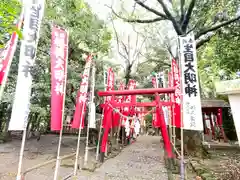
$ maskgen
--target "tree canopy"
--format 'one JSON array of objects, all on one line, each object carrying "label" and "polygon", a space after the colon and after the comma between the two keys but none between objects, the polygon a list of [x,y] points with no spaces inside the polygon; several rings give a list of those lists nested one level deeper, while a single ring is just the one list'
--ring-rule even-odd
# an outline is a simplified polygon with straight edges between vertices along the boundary
[{"label": "tree canopy", "polygon": [[[71,115],[75,105],[75,98],[77,90],[79,87],[81,79],[81,75],[85,62],[82,56],[84,53],[89,52],[97,53],[101,57],[108,54],[111,37],[111,33],[107,28],[104,22],[98,19],[98,18],[87,4],[79,0],[47,0],[45,6],[45,13],[40,32],[40,37],[38,45],[37,54],[33,74],[32,96],[31,103],[31,112],[29,118],[34,128],[38,127],[40,123],[47,127],[49,123],[50,111],[50,97],[51,95],[50,90],[51,86],[50,83],[50,59],[51,25],[57,25],[63,27],[69,32],[68,68],[67,83],[66,108],[65,106],[66,115]],[[20,43],[19,43],[11,68],[9,78],[4,97],[1,104],[2,110],[2,119],[1,124],[3,125],[9,118],[11,110],[11,104],[13,100],[15,89],[19,57]],[[101,75],[103,70],[103,65],[100,61],[96,60],[97,65],[97,82],[103,82],[103,76]],[[8,108],[8,115],[5,114]]]},{"label": "tree canopy", "polygon": [[4,45],[9,38],[11,33],[16,30],[16,27],[14,25],[14,24],[19,16],[21,9],[21,5],[19,1],[17,0],[1,0],[0,5],[0,47]]},{"label": "tree canopy", "polygon": [[[177,35],[184,36],[192,32],[194,33],[195,38],[197,41],[197,47],[199,47],[210,40],[216,33],[216,31],[220,30],[222,27],[227,26],[239,20],[240,18],[238,3],[236,0],[228,1],[229,0],[216,1],[212,0],[208,1],[187,0],[175,1],[169,1],[157,0],[156,4],[151,3],[151,4],[146,1],[137,0],[133,0],[134,4],[139,7],[144,11],[148,12],[149,16],[153,18],[150,19],[144,18],[138,16],[137,14],[131,13],[130,17],[128,16],[124,16],[117,12],[112,8],[113,13],[118,17],[129,23],[154,23],[164,21],[170,21]],[[159,6],[161,8],[155,8]]]}]

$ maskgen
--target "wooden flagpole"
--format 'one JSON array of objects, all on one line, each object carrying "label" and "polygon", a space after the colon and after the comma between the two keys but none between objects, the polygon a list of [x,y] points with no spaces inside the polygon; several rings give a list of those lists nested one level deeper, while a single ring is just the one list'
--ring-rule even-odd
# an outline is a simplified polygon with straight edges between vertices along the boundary
[{"label": "wooden flagpole", "polygon": [[[13,52],[12,58],[9,59],[9,64],[7,65],[5,73],[6,73],[3,78],[2,84],[0,88],[0,102],[2,99],[5,87],[7,82],[7,78],[9,73],[10,68],[13,58],[14,52],[15,54],[16,46],[14,50],[10,50],[11,52],[12,54]],[[22,25],[23,17],[24,13],[24,9],[23,7],[21,12],[19,21],[17,25],[17,29],[20,29]],[[16,37],[15,41],[19,40]],[[10,56],[11,58],[11,53]],[[14,33],[16,33],[15,31]],[[18,38],[18,35],[17,36]],[[11,44],[10,45],[11,47]]]},{"label": "wooden flagpole", "polygon": [[[21,180],[23,179],[22,174],[22,165],[24,152],[26,137],[27,133],[27,129],[25,126],[25,129],[23,131],[21,147],[20,151],[19,160],[18,169],[17,173],[16,180]],[[6,74],[3,80],[3,83],[0,90],[0,100],[1,102],[2,98],[4,92],[4,88],[5,88],[8,75],[10,68],[10,67],[13,57],[12,57],[9,62],[9,64],[6,69]],[[23,18],[19,21],[23,20],[24,16],[24,6],[22,9],[20,18]],[[19,23],[17,27],[19,30],[21,27],[22,23],[17,22]],[[24,0],[22,0],[21,1],[24,5]],[[12,53],[16,52],[14,51],[16,50],[12,51]]]},{"label": "wooden flagpole", "polygon": [[[66,71],[64,81],[64,87],[63,96],[62,113],[62,118],[61,127],[62,125],[59,136],[59,140],[57,154],[56,164],[55,169],[54,176],[54,180],[57,180],[58,176],[58,172],[60,165],[61,160],[60,155],[61,144],[62,142],[63,126],[64,119],[65,105],[66,89],[67,77],[67,73],[68,57],[68,49],[67,47],[66,54],[65,71]],[[67,30],[66,29],[67,36],[68,38],[69,36],[69,34]],[[66,44],[68,45],[68,39],[67,37],[67,42]]]},{"label": "wooden flagpole", "polygon": [[20,151],[19,160],[18,169],[17,173],[16,180],[21,180],[22,178],[22,164],[24,151],[26,138],[27,130],[26,128],[23,132],[21,147]]},{"label": "wooden flagpole", "polygon": [[[82,128],[81,127],[83,118],[81,118],[80,123],[80,125],[78,133],[78,137],[77,146],[75,159],[74,168],[73,176],[76,176],[77,174],[78,164],[79,154],[80,146],[81,132]],[[81,114],[83,115],[85,107],[85,105],[82,109],[82,113]]]},{"label": "wooden flagpole", "polygon": [[[184,144],[183,129],[184,129],[183,124],[183,117],[184,119],[183,114],[183,94],[182,81],[182,77],[180,74],[181,94],[181,125],[180,129],[181,141],[181,157],[180,170],[181,180],[184,180],[185,179],[184,162],[184,146],[183,142]],[[179,68],[181,72],[182,69],[181,60],[180,43],[179,36],[177,41],[178,43],[178,47],[179,63]]]},{"label": "wooden flagpole", "polygon": [[[24,131],[23,131],[21,147],[20,151],[19,160],[17,175],[16,179],[19,180],[21,180],[22,176],[22,164],[24,151],[26,138],[27,131],[26,127]],[[7,82],[7,78],[9,73],[10,68],[13,58],[13,57],[9,59],[9,63],[6,68],[6,72],[4,73],[6,73],[3,78],[3,82],[0,88],[0,102],[2,99],[5,87]],[[20,21],[22,21],[23,17],[23,8],[20,16]],[[17,28],[20,29],[22,23],[20,22],[18,22],[18,24]],[[15,49],[11,51],[11,53],[15,54],[16,47]],[[14,40],[17,41],[17,39]],[[15,31],[14,33],[16,33]],[[11,47],[11,44],[10,45]]]},{"label": "wooden flagpole", "polygon": [[85,150],[84,165],[85,166],[87,165],[88,159],[89,143],[88,144],[89,138],[90,120],[92,117],[93,119],[92,114],[93,109],[91,108],[92,104],[93,102],[94,104],[94,98],[95,82],[95,66],[93,62],[92,73],[92,77],[91,88],[91,92],[89,106],[90,107],[89,110],[88,122],[87,131],[86,145]]},{"label": "wooden flagpole", "polygon": [[[102,129],[103,128],[102,125],[103,120],[104,116],[104,109],[106,108],[103,108],[102,114],[100,122],[99,129],[98,142],[96,150],[96,161],[100,160],[99,159],[100,144],[101,139]],[[104,75],[104,86],[105,92],[107,88],[106,89],[107,83],[105,75],[105,69],[103,69]],[[106,99],[104,96],[104,101],[105,103],[105,99]]]},{"label": "wooden flagpole", "polygon": [[[78,160],[80,157],[79,158],[80,143],[81,139],[81,135],[82,127],[81,129],[83,119],[85,118],[83,117],[79,117],[81,118],[80,120],[80,124],[78,134],[78,138],[77,145],[76,154],[74,166],[73,176],[77,178],[76,176],[77,174],[78,164]],[[82,110],[81,115],[83,116],[85,109],[86,103],[88,102],[83,103],[85,104],[82,108]],[[91,69],[91,64],[90,63],[90,67],[86,67],[89,68]],[[93,61],[93,59],[90,60]],[[93,63],[92,61],[91,63]],[[88,80],[89,82],[89,79]]]}]

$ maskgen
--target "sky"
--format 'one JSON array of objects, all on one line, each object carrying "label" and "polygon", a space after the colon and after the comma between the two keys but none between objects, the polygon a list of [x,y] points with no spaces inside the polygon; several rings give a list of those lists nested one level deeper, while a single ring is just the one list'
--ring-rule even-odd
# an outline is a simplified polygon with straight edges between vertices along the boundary
[{"label": "sky", "polygon": [[103,5],[107,4],[111,4],[112,0],[85,0],[85,2],[87,2],[92,8],[94,12],[98,15],[100,19],[106,20],[108,16],[108,13],[112,12],[110,10],[110,9]]},{"label": "sky", "polygon": [[[113,32],[113,29],[111,21],[110,22],[109,18],[111,14],[111,9],[105,5],[111,6],[112,5],[115,7],[117,7],[116,3],[120,0],[85,0],[91,7],[94,13],[97,14],[98,17],[106,22],[110,30],[111,29]],[[115,22],[114,23],[115,28],[118,32],[117,33],[126,43],[126,39],[128,35],[128,34],[132,32],[132,26],[127,23],[125,23],[121,20],[117,19],[113,21]],[[117,47],[116,42],[115,40],[112,40],[112,52],[111,54],[115,56],[112,59],[117,59],[118,61],[116,62],[121,64],[124,65],[124,61],[120,56],[117,51]],[[126,1],[130,3],[124,3],[131,8],[131,2],[134,2],[130,0]],[[112,63],[113,61],[110,59],[110,60]],[[134,36],[132,35],[131,35],[132,37]]]},{"label": "sky", "polygon": [[[113,5],[113,7],[117,12],[119,9],[121,4],[117,3],[121,1],[120,0],[85,0],[91,7],[93,11],[99,18],[103,20],[107,23],[109,28],[113,30],[112,25],[108,18],[111,13],[111,9],[108,7],[106,7],[106,5],[110,6]],[[128,23],[122,21],[122,20],[118,19],[114,21],[115,30],[116,29],[118,30],[118,34],[122,36],[122,40],[123,38],[125,43],[127,38],[130,32],[131,34],[131,42],[134,46],[135,41],[134,40],[134,33],[132,26]],[[168,23],[165,21],[159,26],[155,27],[155,31],[162,32],[160,33],[162,37],[160,39],[164,38],[166,35],[171,37],[174,36],[175,30],[173,33],[172,25]],[[122,57],[121,58],[117,50],[117,48],[116,41],[112,40],[112,54],[115,56],[109,61],[113,62],[112,59],[117,59],[117,62],[123,65],[124,65],[124,61]],[[129,12],[131,12],[133,8],[133,0],[124,0],[124,8]],[[152,13],[147,12],[142,9],[141,7],[141,10],[136,12],[138,13],[136,14],[140,14],[141,17],[148,18],[153,18],[153,17]],[[159,4],[153,4],[153,1],[147,1],[148,5],[157,9],[161,9],[161,7],[155,7]],[[167,28],[167,32],[164,32],[160,29],[165,29],[166,31],[166,27],[170,28]],[[139,27],[139,25],[135,25],[135,27]],[[156,25],[150,24],[154,27]],[[153,32],[149,34],[154,34],[154,32]],[[140,61],[144,61],[142,60],[140,59]]]}]

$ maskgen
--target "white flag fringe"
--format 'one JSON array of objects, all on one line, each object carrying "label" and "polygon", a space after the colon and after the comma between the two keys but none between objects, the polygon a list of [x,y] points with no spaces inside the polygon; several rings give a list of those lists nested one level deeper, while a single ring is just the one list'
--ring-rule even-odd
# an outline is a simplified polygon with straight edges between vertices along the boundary
[{"label": "white flag fringe", "polygon": [[8,130],[25,130],[28,122],[28,118],[30,105],[31,92],[32,78],[32,67],[33,69],[36,54],[40,28],[44,12],[44,0],[28,0],[23,4],[24,8],[24,19],[23,36],[24,38],[21,43],[20,55],[18,71],[18,75],[16,88],[14,101],[13,105],[11,118]]}]

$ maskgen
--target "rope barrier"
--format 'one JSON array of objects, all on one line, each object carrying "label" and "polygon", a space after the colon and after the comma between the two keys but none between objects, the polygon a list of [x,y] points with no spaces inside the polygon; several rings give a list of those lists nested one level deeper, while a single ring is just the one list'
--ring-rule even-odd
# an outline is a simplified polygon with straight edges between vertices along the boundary
[{"label": "rope barrier", "polygon": [[[130,120],[134,119],[134,117],[128,116],[125,115],[121,113],[119,109],[115,108],[109,103],[108,105],[113,109],[113,111],[117,113],[122,117],[126,118]],[[146,114],[143,115],[145,116],[151,113],[153,110],[148,111]]]}]

